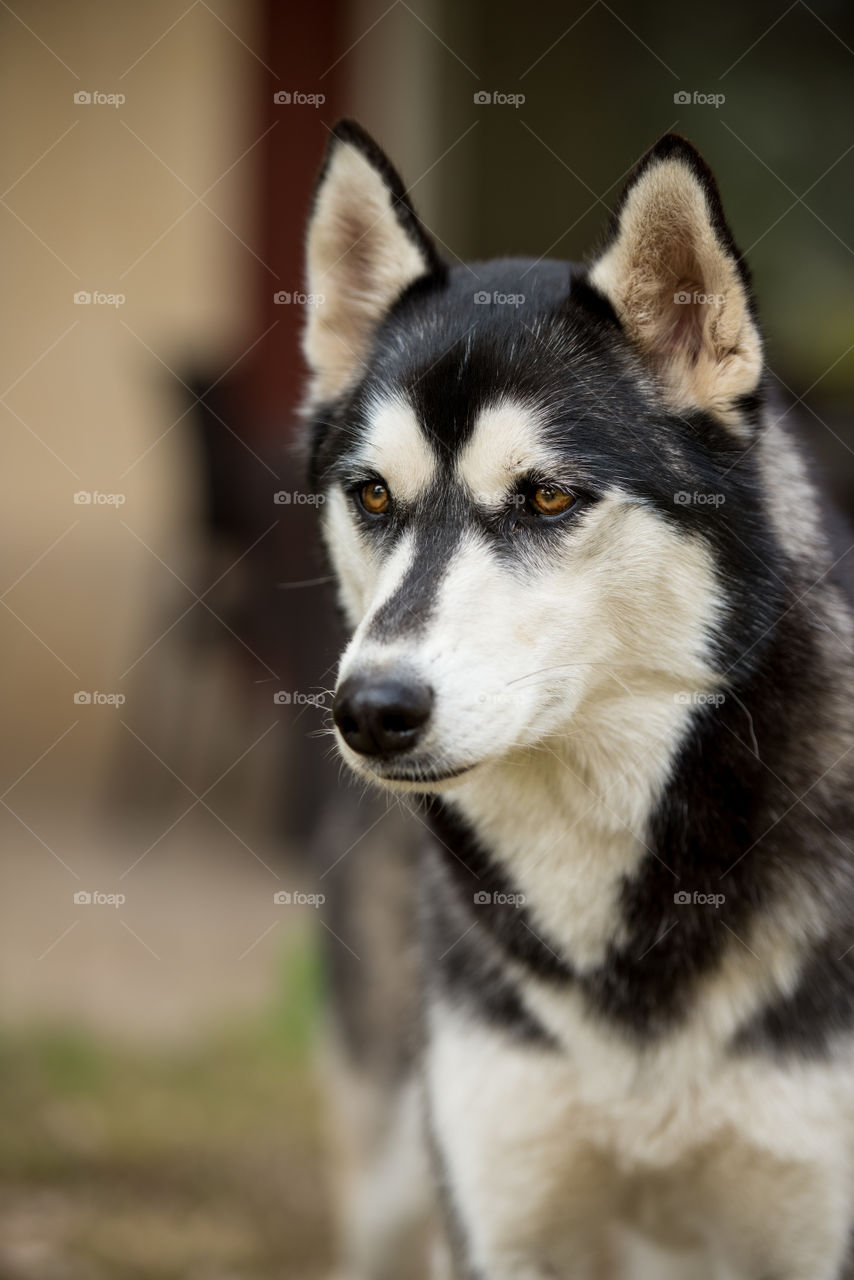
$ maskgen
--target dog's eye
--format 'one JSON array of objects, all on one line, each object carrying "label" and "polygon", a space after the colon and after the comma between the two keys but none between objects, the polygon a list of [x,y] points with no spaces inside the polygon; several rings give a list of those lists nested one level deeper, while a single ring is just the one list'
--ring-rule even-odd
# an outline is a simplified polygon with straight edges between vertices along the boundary
[{"label": "dog's eye", "polygon": [[556,486],[544,485],[536,488],[531,495],[530,502],[535,512],[547,516],[554,516],[562,514],[569,510],[576,500],[573,494]]},{"label": "dog's eye", "polygon": [[381,515],[386,513],[390,505],[390,494],[388,488],[380,481],[370,481],[362,486],[359,492],[359,500],[364,509],[371,515]]}]

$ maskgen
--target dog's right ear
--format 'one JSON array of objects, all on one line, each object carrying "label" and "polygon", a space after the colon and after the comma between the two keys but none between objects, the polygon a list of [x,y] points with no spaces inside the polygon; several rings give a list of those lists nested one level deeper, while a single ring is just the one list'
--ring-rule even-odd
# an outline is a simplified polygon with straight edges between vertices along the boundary
[{"label": "dog's right ear", "polygon": [[303,349],[313,376],[312,401],[331,401],[359,379],[376,330],[389,308],[415,280],[441,270],[442,264],[437,251],[415,215],[400,178],[381,149],[359,125],[346,120],[336,124],[316,189],[308,231],[307,260],[307,292],[313,296],[303,337]]},{"label": "dog's right ear", "polygon": [[702,408],[736,427],[740,424],[739,400],[756,392],[762,373],[762,345],[753,306],[748,271],[728,229],[715,179],[700,155],[688,141],[676,135],[664,135],[636,165],[619,200],[605,248],[590,269],[589,282],[610,301],[624,331],[655,376],[670,407],[679,413]]}]

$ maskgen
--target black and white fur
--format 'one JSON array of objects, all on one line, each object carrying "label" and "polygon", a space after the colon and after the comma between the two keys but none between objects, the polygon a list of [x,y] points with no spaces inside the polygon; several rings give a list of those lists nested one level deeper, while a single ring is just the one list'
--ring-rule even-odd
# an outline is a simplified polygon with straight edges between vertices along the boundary
[{"label": "black and white fur", "polygon": [[[435,838],[420,862],[417,909],[425,1039],[421,1065],[428,1130],[456,1275],[471,1280],[843,1280],[854,1224],[854,726],[852,719],[852,607],[840,581],[841,553],[824,529],[819,500],[769,388],[750,283],[707,166],[685,139],[664,136],[633,169],[603,244],[588,266],[510,259],[466,266],[443,262],[384,155],[356,124],[337,126],[315,196],[308,241],[308,290],[325,298],[306,325],[312,462],[327,547],[352,635],[341,660],[337,687],[389,674],[430,686],[433,711],[415,746],[388,757],[353,750],[339,731],[340,754],[364,780],[424,796]],[[530,507],[531,487],[546,484],[575,495],[566,515],[542,517]],[[371,481],[387,486],[390,510],[370,516],[357,495]],[[518,306],[475,298],[525,295]]]}]

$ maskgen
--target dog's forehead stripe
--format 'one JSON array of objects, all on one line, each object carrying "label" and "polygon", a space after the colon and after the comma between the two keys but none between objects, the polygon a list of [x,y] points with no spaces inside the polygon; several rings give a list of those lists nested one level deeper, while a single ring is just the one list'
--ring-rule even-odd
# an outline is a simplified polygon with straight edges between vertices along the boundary
[{"label": "dog's forehead stripe", "polygon": [[437,460],[419,423],[413,407],[402,397],[393,397],[377,403],[369,412],[368,428],[361,453],[363,460],[383,477],[394,495],[406,502],[413,502],[431,486],[437,475]]},{"label": "dog's forehead stripe", "polygon": [[541,418],[532,407],[516,400],[507,398],[485,408],[478,414],[471,437],[465,446],[457,462],[457,474],[471,492],[482,496],[486,500],[499,498],[517,475],[547,465],[549,455],[541,440]]}]

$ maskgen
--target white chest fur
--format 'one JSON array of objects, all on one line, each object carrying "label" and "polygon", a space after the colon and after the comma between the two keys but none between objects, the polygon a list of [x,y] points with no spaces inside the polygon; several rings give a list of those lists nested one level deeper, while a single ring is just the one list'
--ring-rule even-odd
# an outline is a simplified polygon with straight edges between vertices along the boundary
[{"label": "white chest fur", "polygon": [[[837,1280],[854,1192],[854,1071],[851,1060],[795,1065],[733,1054],[727,1047],[736,1028],[797,973],[799,942],[782,909],[772,919],[758,922],[748,940],[733,939],[716,969],[698,986],[689,1018],[667,1038],[642,1049],[590,1013],[577,989],[541,981],[515,967],[512,974],[525,1004],[560,1046],[554,1051],[519,1045],[448,1003],[432,1008],[427,1069],[431,1116],[451,1191],[469,1231],[472,1264],[492,1280],[539,1280],[557,1276],[586,1280]],[[646,817],[668,774],[679,724],[658,722],[659,737],[623,754],[621,766],[603,756],[599,769],[564,752],[542,748],[478,776],[451,794],[454,803],[522,895],[531,926],[559,944],[577,972],[602,963],[610,942],[619,942],[619,896],[624,880],[648,854],[644,839]]]},{"label": "white chest fur", "polygon": [[431,1116],[450,1189],[469,1231],[468,1245],[474,1267],[492,1280],[534,1280],[556,1276],[587,1280],[755,1280],[770,1275],[803,1280],[836,1280],[853,1193],[851,1131],[854,1126],[854,1077],[849,1064],[817,1065],[791,1070],[756,1061],[706,1057],[693,1063],[678,1047],[671,1063],[665,1051],[645,1058],[604,1036],[563,1055],[516,1045],[446,1006],[433,1007],[427,1077]]}]

